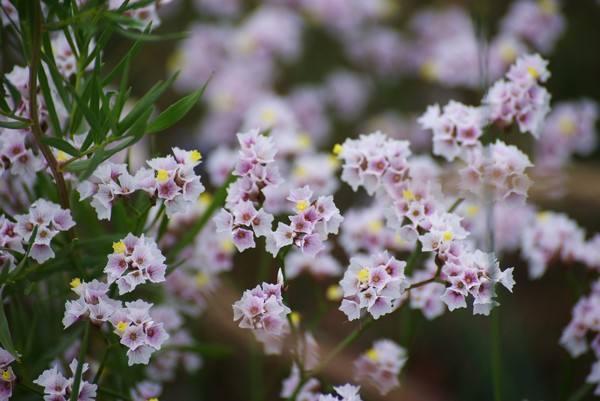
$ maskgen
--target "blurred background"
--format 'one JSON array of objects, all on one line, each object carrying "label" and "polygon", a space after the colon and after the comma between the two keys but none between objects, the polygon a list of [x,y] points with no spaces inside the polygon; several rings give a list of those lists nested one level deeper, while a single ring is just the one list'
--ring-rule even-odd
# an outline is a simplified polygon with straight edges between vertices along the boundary
[{"label": "blurred background", "polygon": [[[155,31],[158,40],[146,43],[131,66],[132,92],[142,94],[157,82],[180,70],[171,92],[161,99],[161,108],[209,82],[199,106],[170,132],[153,138],[154,142],[143,146],[163,150],[175,145],[200,148],[208,157],[217,149],[234,149],[235,135],[255,117],[271,119],[266,111],[291,112],[303,133],[290,139],[290,154],[309,143],[326,152],[346,138],[378,130],[398,138],[411,139],[413,152],[430,152],[430,134],[421,130],[415,121],[430,103],[444,104],[453,99],[477,106],[485,91],[485,83],[498,80],[520,53],[538,52],[548,59],[552,75],[547,84],[554,105],[583,100],[600,101],[600,3],[593,0],[549,1],[293,0],[174,0],[159,9],[161,24]],[[582,386],[594,358],[589,354],[573,360],[558,342],[576,300],[588,290],[594,274],[577,266],[555,265],[539,280],[531,280],[519,252],[502,254],[502,266],[515,266],[516,284],[514,295],[500,294],[502,380],[505,400],[566,400]],[[332,364],[325,374],[333,384],[351,380],[351,362],[378,337],[391,337],[407,348],[410,356],[401,376],[402,386],[384,398],[366,389],[364,400],[475,401],[492,400],[490,320],[460,309],[428,322],[419,311],[402,312],[380,321]],[[282,381],[289,374],[289,361],[275,357],[258,358],[260,347],[231,321],[231,305],[243,289],[256,285],[255,268],[259,255],[250,251],[236,257],[235,267],[226,283],[211,299],[205,313],[194,324],[194,336],[210,343],[232,344],[224,354],[205,358],[203,369],[191,376],[183,375],[165,389],[164,400],[277,400]],[[592,145],[536,172],[530,201],[543,209],[566,212],[591,234],[600,231],[600,149]],[[332,302],[320,328],[314,330],[324,354],[353,327]],[[314,284],[314,280],[301,276],[291,290],[290,303],[308,313],[318,307],[310,291],[324,291],[335,279]],[[334,196],[342,211],[365,200],[342,184]],[[132,43],[118,37],[107,47],[106,63],[116,64]],[[530,137],[513,139],[531,150],[532,159],[546,160]],[[180,39],[161,39],[159,35],[182,32]],[[333,251],[345,267],[347,256],[339,249]],[[271,265],[268,274],[274,280],[275,265]]]},{"label": "blurred background", "polygon": [[[364,1],[364,6],[373,5],[372,10],[355,12],[351,1],[337,0],[290,1],[198,0],[173,2],[163,9],[163,22],[157,33],[185,31],[189,33],[183,40],[147,43],[132,66],[133,89],[143,91],[178,68],[183,70],[171,98],[163,97],[165,107],[183,92],[194,90],[211,77],[202,105],[171,133],[158,138],[160,148],[174,143],[195,145],[207,150],[232,142],[247,110],[273,95],[290,103],[317,147],[326,150],[347,138],[379,129],[390,135],[413,140],[413,147],[427,153],[430,137],[416,126],[416,119],[430,103],[444,104],[451,99],[477,105],[482,96],[478,58],[485,40],[489,59],[504,55],[507,61],[488,69],[490,82],[498,78],[517,53],[530,49],[547,57],[552,75],[547,85],[554,103],[584,99],[600,100],[600,5],[592,0],[554,2],[468,1]],[[542,280],[529,280],[525,262],[516,253],[504,255],[501,265],[515,267],[517,285],[513,296],[501,296],[502,377],[505,400],[567,400],[583,383],[594,357],[587,355],[574,360],[557,344],[563,327],[569,322],[571,308],[592,280],[592,274],[572,266],[552,266]],[[401,388],[384,398],[372,391],[364,395],[365,399],[414,400],[492,400],[489,319],[461,309],[427,322],[418,311],[411,311],[410,328],[404,312],[384,320],[333,363],[326,374],[335,384],[351,380],[350,363],[376,337],[390,336],[409,349],[409,360],[403,371]],[[197,377],[183,378],[166,392],[164,399],[200,399],[239,400],[257,396],[266,400],[278,398],[281,380],[288,376],[287,363],[272,356],[257,364],[254,340],[229,321],[230,305],[244,288],[255,285],[252,264],[257,258],[251,254],[236,262],[233,275],[243,278],[236,288],[219,293],[197,326],[201,338],[218,342],[233,341],[236,345],[230,358],[207,360]],[[590,233],[600,231],[600,152],[597,147],[589,155],[575,155],[574,161],[549,177],[538,177],[532,201],[542,208],[566,212]],[[350,325],[334,305],[317,334],[323,351],[347,334]],[[292,291],[290,302],[309,312],[314,306],[304,290]],[[335,196],[344,209],[350,203],[352,192],[344,185]],[[116,42],[109,56],[117,60],[129,44]],[[524,7],[523,2],[539,8],[542,18]],[[312,288],[309,278],[295,287]],[[229,56],[231,46],[243,55]],[[501,38],[508,38],[504,49]]]}]

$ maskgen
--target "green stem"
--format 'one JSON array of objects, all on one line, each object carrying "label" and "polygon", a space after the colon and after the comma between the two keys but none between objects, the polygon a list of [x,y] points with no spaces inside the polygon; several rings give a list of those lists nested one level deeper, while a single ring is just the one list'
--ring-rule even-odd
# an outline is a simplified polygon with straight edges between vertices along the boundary
[{"label": "green stem", "polygon": [[[43,134],[39,120],[37,99],[38,93],[38,70],[40,65],[41,53],[41,31],[42,27],[41,6],[39,1],[34,1],[33,5],[32,38],[31,57],[29,69],[29,106],[31,122],[31,130],[37,146],[43,155],[51,171],[56,183],[61,207],[65,209],[70,209],[69,204],[69,199],[65,181],[63,175],[59,170],[57,161],[49,147],[42,140]],[[52,102],[54,99],[44,99],[48,102]],[[73,235],[71,230],[69,230],[70,235]]]},{"label": "green stem", "polygon": [[99,387],[97,391],[100,394],[106,395],[115,399],[120,400],[130,401],[131,399],[130,397],[111,390],[104,388]]},{"label": "green stem", "polygon": [[89,337],[90,325],[91,325],[89,321],[86,321],[82,340],[80,347],[78,361],[73,385],[71,394],[70,401],[77,401],[79,394],[80,386],[82,378],[83,367],[88,345]]},{"label": "green stem", "polygon": [[327,355],[311,373],[312,376],[319,374],[323,369],[327,367],[330,362],[340,353],[352,343],[374,322],[374,318],[367,318],[363,323],[363,324],[354,330],[348,335]]},{"label": "green stem", "polygon": [[500,320],[499,311],[496,307],[491,313],[491,366],[493,386],[494,396],[494,401],[502,401],[502,370],[501,353]]},{"label": "green stem", "polygon": [[584,399],[588,394],[595,386],[595,384],[593,383],[584,383],[581,387],[570,396],[567,401],[580,401]]}]

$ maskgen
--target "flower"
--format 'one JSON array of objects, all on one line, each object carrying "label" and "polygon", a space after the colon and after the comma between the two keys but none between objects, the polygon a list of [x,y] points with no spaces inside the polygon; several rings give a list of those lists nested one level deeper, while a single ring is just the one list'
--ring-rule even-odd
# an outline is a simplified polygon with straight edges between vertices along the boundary
[{"label": "flower", "polygon": [[50,245],[52,240],[59,232],[66,231],[72,228],[75,224],[72,218],[70,210],[63,209],[58,205],[44,199],[39,199],[30,206],[28,213],[15,216],[16,224],[13,231],[22,238],[24,242],[28,243],[36,227],[37,227],[37,232],[32,244],[29,255],[39,263],[42,263],[56,256]]},{"label": "flower", "polygon": [[13,371],[10,365],[15,361],[14,356],[4,349],[0,347],[0,400],[7,401],[12,395],[13,390],[16,379],[16,376]]},{"label": "flower", "polygon": [[96,280],[89,282],[82,282],[79,278],[75,278],[70,283],[72,290],[80,297],[72,301],[66,301],[65,306],[65,312],[62,322],[65,329],[87,316],[94,324],[100,325],[104,322],[109,321],[113,314],[122,305],[119,301],[112,299],[108,296],[109,284]]},{"label": "flower", "polygon": [[441,111],[439,105],[429,106],[426,111],[418,120],[422,128],[432,130],[433,134],[433,154],[446,158],[446,160],[451,161],[463,154],[466,150],[481,146],[479,139],[483,133],[483,127],[485,120],[481,108],[475,107],[467,106],[455,101],[450,101]]},{"label": "flower", "polygon": [[149,381],[143,381],[136,384],[135,387],[130,390],[131,399],[134,401],[157,401],[162,392],[162,386],[158,383],[153,382]]},{"label": "flower", "polygon": [[328,395],[321,394],[317,400],[318,401],[362,401],[362,400],[359,394],[360,386],[355,386],[348,384],[343,385],[334,387],[335,395],[328,394]]},{"label": "flower", "polygon": [[402,368],[406,362],[406,351],[400,346],[391,340],[383,339],[375,342],[372,347],[360,356],[354,363],[355,376],[356,380],[372,384],[383,395],[385,395],[394,388],[399,386],[398,377]]},{"label": "flower", "polygon": [[525,201],[531,182],[525,171],[533,165],[527,155],[513,145],[508,145],[499,140],[485,148],[476,150],[469,153],[466,166],[460,170],[461,184],[463,190],[478,195],[482,200],[488,190],[495,200],[514,200]]},{"label": "flower", "polygon": [[[44,388],[44,399],[51,400],[66,400],[72,392],[72,389],[75,378],[71,377],[66,379],[56,366],[46,370],[32,383],[39,385]],[[81,379],[79,388],[78,401],[94,401],[97,393],[97,385]],[[77,371],[79,362],[75,359],[70,363],[69,367],[73,376]],[[88,370],[88,364],[84,362],[82,370],[82,377]]]},{"label": "flower", "polygon": [[356,256],[350,259],[350,264],[339,284],[343,290],[343,299],[339,310],[345,313],[349,320],[359,319],[361,313],[364,309],[376,319],[393,311],[398,305],[403,292],[408,286],[404,273],[405,262],[399,261],[385,251],[371,256]]},{"label": "flower", "polygon": [[153,320],[150,314],[150,308],[154,305],[141,300],[137,300],[133,302],[126,302],[124,308],[122,307],[115,311],[109,320],[115,329],[114,331],[120,338],[120,343],[128,348],[127,354],[129,365],[140,364],[148,364],[151,356],[155,351],[160,350],[162,345],[169,337],[162,324]]},{"label": "flower", "polygon": [[290,190],[288,199],[294,206],[297,213],[290,218],[290,225],[280,222],[275,232],[267,236],[267,251],[276,256],[280,249],[293,243],[304,253],[314,256],[324,248],[323,242],[328,238],[329,234],[336,234],[343,219],[333,200],[333,196],[322,196],[312,202],[312,192],[308,186]]},{"label": "flower", "polygon": [[244,291],[242,298],[233,304],[233,321],[239,321],[239,327],[253,330],[256,337],[262,342],[276,341],[282,338],[290,330],[287,322],[286,316],[292,312],[287,306],[283,304],[282,292],[282,283],[275,284],[263,283],[250,290]]},{"label": "flower", "polygon": [[373,195],[382,185],[386,190],[391,192],[407,178],[409,165],[407,159],[410,154],[409,145],[407,141],[396,140],[387,138],[384,134],[379,131],[368,135],[362,135],[357,139],[347,139],[338,151],[338,156],[343,162],[341,179],[352,187],[355,192],[359,186],[363,186],[369,195]]},{"label": "flower", "polygon": [[483,99],[489,121],[505,126],[515,123],[521,132],[530,132],[536,139],[540,135],[544,120],[550,109],[550,95],[546,89],[538,84],[546,81],[550,74],[547,68],[547,62],[538,55],[528,55],[520,56],[506,74],[507,80],[499,80],[494,83]]},{"label": "flower", "polygon": [[109,285],[116,281],[121,295],[132,291],[139,285],[148,281],[156,283],[165,281],[166,264],[164,263],[166,259],[162,254],[155,241],[142,235],[138,237],[132,234],[128,234],[124,239],[113,244],[113,253],[108,256],[108,261],[104,271],[107,275]]}]

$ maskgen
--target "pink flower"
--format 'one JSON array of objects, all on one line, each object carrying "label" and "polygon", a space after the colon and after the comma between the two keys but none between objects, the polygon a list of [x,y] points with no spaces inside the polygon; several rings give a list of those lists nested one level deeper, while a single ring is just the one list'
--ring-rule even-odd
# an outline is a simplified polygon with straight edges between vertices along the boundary
[{"label": "pink flower", "polygon": [[355,386],[348,384],[344,384],[346,385],[334,387],[335,395],[330,394],[326,395],[321,394],[317,400],[318,401],[362,401],[362,400],[359,394],[360,386]]},{"label": "pink flower", "polygon": [[156,283],[165,281],[166,259],[162,254],[155,241],[144,236],[139,237],[130,234],[122,240],[113,244],[113,253],[108,256],[108,262],[104,270],[107,275],[107,279],[110,285],[116,281],[119,288],[119,293],[122,294],[133,291],[137,285],[142,284],[148,281]]},{"label": "pink flower", "polygon": [[349,320],[354,320],[360,318],[361,312],[365,310],[372,315],[374,319],[391,312],[398,306],[402,295],[408,284],[404,275],[404,268],[406,263],[389,256],[386,251],[370,256],[356,256],[351,258],[349,267],[340,282],[344,298],[339,309],[344,312]]},{"label": "pink flower", "polygon": [[406,352],[403,348],[392,341],[384,339],[376,341],[371,348],[359,357],[354,364],[355,378],[359,381],[371,384],[384,396],[394,388],[399,386],[398,376],[407,359]]},{"label": "pink flower", "polygon": [[[45,370],[33,383],[38,385],[44,388],[44,399],[53,400],[67,400],[72,391],[72,387],[75,379],[74,377],[66,378],[59,371],[56,366],[52,368]],[[79,392],[77,399],[79,401],[95,401],[97,390],[97,385],[81,379],[80,383]],[[70,364],[69,367],[73,376],[76,372],[78,367],[78,361],[74,359]],[[88,363],[83,363],[82,376],[88,371]]]}]

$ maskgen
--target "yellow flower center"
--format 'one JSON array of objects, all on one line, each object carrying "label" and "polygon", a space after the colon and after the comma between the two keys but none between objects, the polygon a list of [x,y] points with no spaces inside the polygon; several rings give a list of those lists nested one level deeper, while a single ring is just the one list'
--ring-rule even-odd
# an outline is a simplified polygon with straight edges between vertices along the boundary
[{"label": "yellow flower center", "polygon": [[2,379],[4,379],[6,381],[10,380],[11,376],[10,372],[7,370],[3,370],[2,373]]},{"label": "yellow flower center", "polygon": [[573,135],[576,131],[576,124],[574,120],[568,117],[562,117],[559,122],[559,128],[561,133],[565,136],[569,136]]},{"label": "yellow flower center", "polygon": [[515,60],[517,56],[517,52],[515,48],[513,46],[506,44],[505,44],[501,46],[500,53],[501,59],[506,63],[511,63]]},{"label": "yellow flower center", "polygon": [[268,125],[273,125],[276,121],[277,116],[274,110],[270,109],[271,108],[266,108],[261,112],[260,117],[263,123],[267,124]]},{"label": "yellow flower center", "polygon": [[337,301],[341,299],[343,295],[343,292],[340,286],[335,284],[329,286],[326,291],[326,298],[330,301]]},{"label": "yellow flower center", "polygon": [[467,216],[472,218],[472,217],[476,216],[479,212],[479,207],[475,205],[470,205],[466,208],[466,212]]},{"label": "yellow flower center", "polygon": [[343,146],[339,144],[335,144],[332,150],[332,153],[337,156],[343,151]]},{"label": "yellow flower center", "polygon": [[533,78],[537,80],[540,76],[540,75],[536,68],[529,66],[528,68],[527,66],[527,71]]},{"label": "yellow flower center", "polygon": [[68,160],[69,158],[67,154],[63,151],[58,150],[60,151],[57,152],[56,159],[59,162],[64,162]]},{"label": "yellow flower center", "polygon": [[357,278],[359,282],[364,283],[368,281],[370,277],[370,272],[368,268],[362,268],[357,274]]},{"label": "yellow flower center", "polygon": [[414,193],[409,189],[403,190],[403,194],[402,192],[403,198],[407,201],[411,201],[416,199]]},{"label": "yellow flower center", "polygon": [[198,201],[201,205],[206,206],[208,206],[212,201],[212,195],[206,192],[203,193],[199,195]]},{"label": "yellow flower center", "polygon": [[192,150],[189,154],[190,159],[192,162],[196,162],[201,160],[202,159],[202,155],[200,151],[196,150]]},{"label": "yellow flower center", "polygon": [[307,209],[309,205],[309,202],[306,200],[300,200],[296,202],[296,210],[300,212],[301,212]]},{"label": "yellow flower center", "polygon": [[339,167],[340,163],[340,161],[333,155],[329,155],[328,157],[328,161],[329,163],[332,167],[337,169]]},{"label": "yellow flower center", "polygon": [[368,228],[371,233],[378,233],[382,230],[383,226],[383,222],[380,220],[374,220],[368,223]]},{"label": "yellow flower center", "polygon": [[221,244],[221,249],[226,252],[232,252],[234,249],[234,245],[231,239],[226,239],[222,241],[221,240],[220,246]]},{"label": "yellow flower center", "polygon": [[159,183],[163,183],[167,181],[169,179],[169,175],[168,171],[163,169],[159,169],[156,173],[156,179]]},{"label": "yellow flower center", "polygon": [[548,220],[550,213],[546,211],[541,212],[537,213],[537,219],[542,222]]},{"label": "yellow flower center", "polygon": [[73,290],[74,289],[78,288],[81,284],[81,279],[79,278],[75,278],[70,281],[70,286]]},{"label": "yellow flower center", "polygon": [[219,111],[229,111],[234,107],[235,101],[232,95],[226,92],[222,92],[217,94],[214,99],[213,104],[215,108]]},{"label": "yellow flower center", "polygon": [[377,352],[374,348],[370,348],[365,354],[367,358],[374,362],[376,362],[379,360],[379,356]]},{"label": "yellow flower center", "polygon": [[442,235],[443,240],[447,241],[451,241],[453,238],[453,233],[450,231],[444,231]]},{"label": "yellow flower center", "polygon": [[540,0],[538,3],[540,8],[544,13],[549,14],[555,14],[557,11],[556,3],[554,1],[550,0]]},{"label": "yellow flower center", "polygon": [[301,320],[301,316],[299,312],[294,311],[290,313],[290,320],[293,325],[297,327],[299,324]]},{"label": "yellow flower center", "polygon": [[119,333],[123,333],[127,328],[128,327],[128,323],[123,321],[119,321],[116,326],[116,328]]},{"label": "yellow flower center", "polygon": [[198,288],[202,288],[208,284],[209,280],[208,276],[204,273],[202,272],[198,272],[195,277],[195,281],[196,285]]},{"label": "yellow flower center", "polygon": [[171,72],[174,72],[180,69],[183,65],[185,60],[185,56],[183,51],[179,50],[177,50],[168,58],[167,63],[167,70]]},{"label": "yellow flower center", "polygon": [[151,397],[153,398],[148,399],[148,401],[159,401],[159,399],[155,397]]},{"label": "yellow flower center", "polygon": [[304,133],[305,134],[300,134],[298,137],[298,143],[301,149],[306,149],[310,147],[312,142],[310,137],[308,134]]},{"label": "yellow flower center", "polygon": [[400,234],[396,233],[394,237],[394,240],[397,245],[404,245],[405,243],[405,241]]},{"label": "yellow flower center", "polygon": [[427,80],[432,81],[436,80],[438,77],[438,69],[436,65],[432,62],[427,62],[422,65],[420,69],[420,73],[423,78]]},{"label": "yellow flower center", "polygon": [[114,252],[120,254],[121,254],[125,253],[126,249],[126,246],[123,241],[121,241],[113,243],[112,247]]},{"label": "yellow flower center", "polygon": [[303,178],[307,176],[307,172],[305,167],[301,166],[297,166],[294,170],[293,172],[294,176],[298,177],[299,178]]}]

